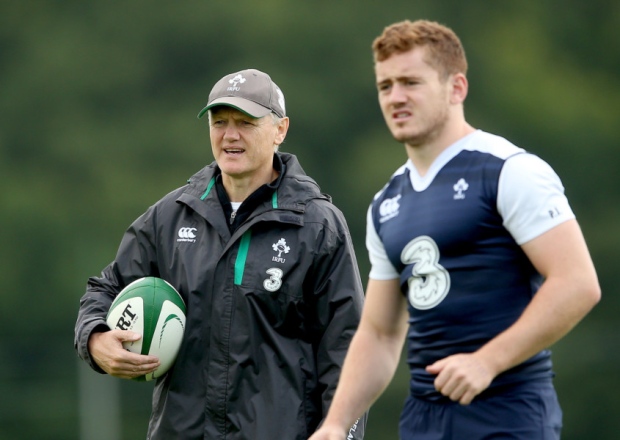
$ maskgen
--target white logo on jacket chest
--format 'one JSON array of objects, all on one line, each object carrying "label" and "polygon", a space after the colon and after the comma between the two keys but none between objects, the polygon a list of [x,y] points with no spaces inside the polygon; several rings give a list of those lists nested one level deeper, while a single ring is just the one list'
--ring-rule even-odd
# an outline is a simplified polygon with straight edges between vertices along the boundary
[{"label": "white logo on jacket chest", "polygon": [[183,227],[181,228],[180,228],[177,234],[179,238],[177,238],[177,242],[188,242],[195,243],[196,241],[196,236],[194,232],[195,231],[197,231],[197,228],[189,227]]},{"label": "white logo on jacket chest", "polygon": [[264,280],[263,286],[267,291],[274,292],[278,290],[282,286],[282,282],[283,272],[280,268],[271,268],[266,271],[270,278]]},{"label": "white logo on jacket chest", "polygon": [[282,258],[282,254],[288,254],[290,250],[290,247],[286,245],[286,241],[283,237],[277,243],[272,244],[272,249],[276,252],[278,252],[278,255],[272,257],[272,261],[282,263],[286,262],[285,258]]}]

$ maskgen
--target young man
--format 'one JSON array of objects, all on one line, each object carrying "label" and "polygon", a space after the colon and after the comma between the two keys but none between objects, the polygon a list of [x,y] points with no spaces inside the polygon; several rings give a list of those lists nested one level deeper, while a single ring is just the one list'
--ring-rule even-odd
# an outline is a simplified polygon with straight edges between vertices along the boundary
[{"label": "young man", "polygon": [[409,160],[393,174],[389,182],[375,197],[368,212],[367,245],[372,266],[361,323],[349,349],[336,395],[324,424],[311,440],[346,439],[346,427],[371,405],[392,379],[405,338],[408,342],[407,359],[411,374],[410,393],[401,415],[400,435],[403,440],[456,440],[495,439],[549,440],[560,438],[561,412],[552,383],[552,366],[548,347],[568,333],[600,299],[600,290],[593,264],[579,227],[564,194],[560,179],[545,162],[502,138],[473,128],[465,121],[463,103],[468,93],[467,64],[462,44],[452,30],[432,21],[405,21],[388,26],[373,44],[379,103],[390,133],[404,145]]},{"label": "young man", "polygon": [[[331,402],[348,345],[358,324],[362,308],[363,290],[347,225],[341,212],[302,169],[295,156],[277,151],[289,128],[283,93],[266,73],[251,69],[226,75],[215,84],[199,117],[208,112],[211,146],[215,161],[195,174],[186,185],[166,195],[130,226],[123,238],[115,260],[97,277],[90,278],[81,303],[75,331],[75,346],[79,354],[95,371],[129,379],[151,372],[160,364],[157,358],[130,353],[122,348],[122,342],[140,339],[138,333],[110,329],[104,321],[114,297],[130,282],[149,275],[165,279],[179,291],[187,306],[187,319],[183,342],[173,368],[155,384],[152,413],[147,436],[148,440],[191,439],[265,440],[282,439],[306,439],[320,425]],[[351,423],[350,438],[363,439],[364,420]],[[192,230],[193,240],[180,239],[180,231]]]}]

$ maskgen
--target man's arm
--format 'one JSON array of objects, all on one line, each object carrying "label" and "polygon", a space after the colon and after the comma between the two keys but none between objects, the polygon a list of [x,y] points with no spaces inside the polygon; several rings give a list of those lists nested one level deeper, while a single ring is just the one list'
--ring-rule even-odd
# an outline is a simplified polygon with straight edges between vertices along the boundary
[{"label": "man's arm", "polygon": [[462,404],[469,404],[475,396],[488,387],[495,376],[508,369],[521,363],[540,351],[547,348],[567,334],[592,308],[599,301],[601,294],[596,272],[578,223],[574,220],[568,220],[525,244],[522,248],[534,266],[545,279],[542,285],[520,318],[510,327],[472,354],[458,354],[442,359],[427,367],[427,371],[436,375],[435,386],[441,393]]},{"label": "man's arm", "polygon": [[156,252],[153,244],[154,230],[153,219],[154,207],[151,207],[130,226],[123,236],[114,261],[103,269],[101,276],[89,278],[85,294],[81,298],[75,329],[74,344],[79,356],[89,364],[95,371],[123,378],[136,377],[154,370],[159,363],[157,357],[134,354],[124,349],[121,343],[139,339],[140,335],[131,331],[110,330],[105,320],[109,309],[113,301],[122,288],[134,280],[143,276],[156,275],[151,271],[156,261]]},{"label": "man's arm", "polygon": [[368,285],[362,316],[359,327],[352,340],[348,351],[335,395],[326,418],[321,428],[312,436],[310,440],[344,440],[351,425],[363,414],[385,389],[391,380],[398,364],[407,329],[407,308],[406,299],[400,291],[398,280],[379,281],[370,279]]}]

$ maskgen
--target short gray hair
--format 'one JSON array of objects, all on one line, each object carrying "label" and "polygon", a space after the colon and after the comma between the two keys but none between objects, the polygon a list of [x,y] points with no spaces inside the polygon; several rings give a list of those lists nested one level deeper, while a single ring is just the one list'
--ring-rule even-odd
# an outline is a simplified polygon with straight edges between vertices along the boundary
[{"label": "short gray hair", "polygon": [[[279,117],[278,115],[273,112],[270,113],[270,114],[272,118],[273,125],[276,126],[281,122],[283,118]],[[276,144],[274,147],[274,153],[277,152],[278,152],[280,144]]]}]

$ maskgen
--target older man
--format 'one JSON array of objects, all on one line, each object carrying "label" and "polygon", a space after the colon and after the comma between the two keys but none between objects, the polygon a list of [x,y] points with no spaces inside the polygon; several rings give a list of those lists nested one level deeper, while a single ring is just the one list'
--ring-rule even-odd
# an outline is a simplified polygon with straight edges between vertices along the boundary
[{"label": "older man", "polygon": [[[179,291],[187,305],[186,332],[174,367],[155,384],[148,440],[191,439],[270,440],[306,439],[323,420],[335,390],[345,353],[360,318],[363,291],[348,228],[341,212],[302,169],[295,156],[277,151],[289,128],[283,93],[266,73],[251,69],[226,75],[215,84],[199,117],[208,114],[211,146],[215,161],[195,174],[186,185],[165,196],[136,220],[125,233],[114,261],[97,277],[91,277],[81,301],[74,342],[80,356],[95,370],[122,378],[134,378],[153,371],[159,364],[155,357],[130,353],[122,348],[122,342],[139,339],[138,333],[108,329],[104,318],[115,296],[125,286],[139,277],[153,276],[165,279]],[[362,439],[364,420],[354,422],[350,428],[351,438]],[[177,232],[191,227],[195,240],[179,240]]]}]

